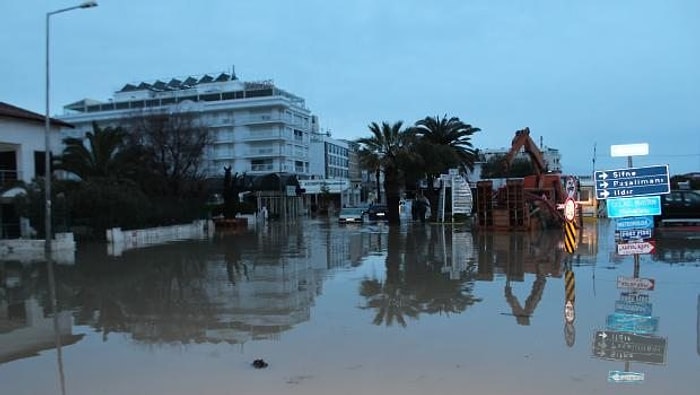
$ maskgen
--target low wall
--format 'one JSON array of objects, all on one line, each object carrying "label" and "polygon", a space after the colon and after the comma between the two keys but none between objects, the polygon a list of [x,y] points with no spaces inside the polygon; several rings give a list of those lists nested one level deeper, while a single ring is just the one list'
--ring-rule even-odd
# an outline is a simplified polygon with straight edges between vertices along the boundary
[{"label": "low wall", "polygon": [[121,228],[114,228],[106,230],[106,234],[108,245],[108,254],[118,256],[125,250],[138,248],[180,240],[197,239],[205,239],[213,236],[214,232],[214,223],[210,220],[197,220],[190,224],[184,224],[127,231],[122,231]]},{"label": "low wall", "polygon": [[[0,260],[4,260],[19,261],[24,263],[43,262],[46,260],[45,253],[45,239],[2,239],[0,242]],[[51,243],[52,257],[53,261],[60,264],[71,264],[75,263],[75,254],[76,244],[72,233],[56,233]]]}]

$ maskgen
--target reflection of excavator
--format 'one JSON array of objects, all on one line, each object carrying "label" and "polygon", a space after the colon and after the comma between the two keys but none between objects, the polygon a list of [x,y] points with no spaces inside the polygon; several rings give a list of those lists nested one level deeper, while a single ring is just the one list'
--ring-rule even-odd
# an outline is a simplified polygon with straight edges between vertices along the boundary
[{"label": "reflection of excavator", "polygon": [[505,290],[505,297],[512,310],[512,315],[515,316],[518,324],[526,326],[530,324],[530,319],[542,297],[546,282],[546,275],[540,271],[540,268],[538,264],[537,271],[537,275],[532,287],[530,294],[526,300],[523,308],[516,297],[512,292],[509,279],[507,280]]}]

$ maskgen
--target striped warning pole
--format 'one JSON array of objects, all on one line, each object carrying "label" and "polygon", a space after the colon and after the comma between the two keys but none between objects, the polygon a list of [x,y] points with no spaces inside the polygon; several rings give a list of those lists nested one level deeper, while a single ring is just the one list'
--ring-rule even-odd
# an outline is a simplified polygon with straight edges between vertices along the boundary
[{"label": "striped warning pole", "polygon": [[575,301],[575,278],[573,270],[565,270],[565,300],[574,303]]},{"label": "striped warning pole", "polygon": [[575,309],[574,305],[575,301],[575,278],[574,274],[572,270],[566,270],[564,274],[565,274],[565,303],[564,316],[566,323],[570,324],[574,322],[575,318]]},{"label": "striped warning pole", "polygon": [[564,224],[564,230],[565,236],[564,245],[566,252],[573,255],[577,247],[576,226],[573,222],[567,221]]},{"label": "striped warning pole", "polygon": [[[565,222],[564,223],[564,247],[566,251],[570,256],[574,254],[578,243],[577,237],[576,214],[577,208],[576,199],[576,180],[572,177],[567,178],[567,190],[568,196],[563,204]],[[567,265],[564,272],[565,278],[565,305],[564,311],[565,325],[564,330],[565,340],[568,347],[572,347],[575,342],[575,329],[574,325],[575,317],[575,277],[570,265]]]}]

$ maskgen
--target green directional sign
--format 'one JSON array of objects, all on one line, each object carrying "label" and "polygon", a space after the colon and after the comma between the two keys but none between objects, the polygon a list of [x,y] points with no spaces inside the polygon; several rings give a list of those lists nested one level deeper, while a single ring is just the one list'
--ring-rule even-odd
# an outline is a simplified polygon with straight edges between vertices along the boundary
[{"label": "green directional sign", "polygon": [[670,193],[670,179],[667,165],[612,170],[594,171],[596,197],[600,200],[609,198],[655,195],[666,194]]}]

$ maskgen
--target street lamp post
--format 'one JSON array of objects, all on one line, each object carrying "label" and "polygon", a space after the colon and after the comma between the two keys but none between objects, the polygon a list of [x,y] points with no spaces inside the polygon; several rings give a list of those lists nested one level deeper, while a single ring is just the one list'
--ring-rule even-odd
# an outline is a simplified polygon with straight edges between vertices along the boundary
[{"label": "street lamp post", "polygon": [[51,155],[50,132],[50,61],[49,57],[50,39],[50,17],[53,15],[77,9],[97,7],[97,1],[85,1],[79,5],[53,11],[46,14],[45,27],[46,38],[45,47],[45,164],[44,168],[45,188],[45,253],[48,261],[50,259],[52,246],[51,211]]}]

